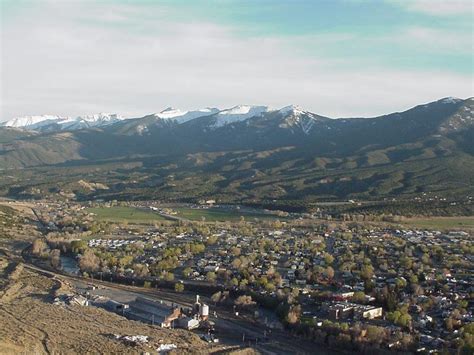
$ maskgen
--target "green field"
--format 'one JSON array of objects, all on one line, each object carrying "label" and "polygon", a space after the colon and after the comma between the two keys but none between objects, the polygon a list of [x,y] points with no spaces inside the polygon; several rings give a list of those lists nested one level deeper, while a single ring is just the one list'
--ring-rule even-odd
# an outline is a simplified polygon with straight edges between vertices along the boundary
[{"label": "green field", "polygon": [[246,221],[252,221],[256,218],[261,219],[274,219],[277,217],[269,214],[261,213],[254,213],[235,210],[226,210],[214,208],[203,209],[199,209],[186,207],[178,207],[173,209],[178,212],[177,216],[182,218],[187,219],[194,221],[199,221],[204,220],[209,222],[220,221],[239,221],[242,215]]},{"label": "green field", "polygon": [[88,208],[86,212],[94,213],[96,218],[102,221],[117,222],[121,223],[122,222],[136,223],[151,224],[157,221],[162,221],[166,219],[155,212],[144,210],[132,207],[106,207]]},{"label": "green field", "polygon": [[418,228],[435,229],[443,230],[454,229],[461,229],[474,230],[474,217],[443,217],[421,218],[415,218],[407,220],[402,222],[403,225],[410,226]]}]

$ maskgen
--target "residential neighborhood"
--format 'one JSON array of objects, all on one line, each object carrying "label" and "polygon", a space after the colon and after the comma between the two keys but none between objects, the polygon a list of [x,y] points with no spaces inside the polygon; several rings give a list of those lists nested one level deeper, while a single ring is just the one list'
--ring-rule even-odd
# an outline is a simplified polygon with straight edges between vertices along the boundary
[{"label": "residential neighborhood", "polygon": [[[134,223],[109,223],[98,219],[88,206],[45,204],[38,214],[45,218],[45,226],[50,232],[45,247],[62,250],[61,260],[64,265],[76,264],[74,273],[93,279],[110,281],[147,288],[166,288],[178,293],[207,294],[211,303],[243,317],[249,316],[265,325],[271,323],[256,314],[269,311],[278,319],[278,323],[289,332],[325,343],[333,336],[338,339],[336,347],[376,345],[383,348],[429,352],[439,348],[454,349],[461,340],[460,331],[473,322],[472,294],[473,290],[473,247],[470,232],[461,230],[444,230],[407,228],[402,225],[377,224],[337,221],[337,216],[327,218],[293,214],[280,218],[246,220],[242,218],[233,222],[219,222],[164,220],[152,224]],[[126,305],[125,316],[166,327],[175,326],[191,329],[198,326],[193,315],[177,306],[169,308],[138,298]],[[165,208],[134,203],[129,206],[140,214],[145,208],[160,217]],[[180,216],[173,208],[166,207],[166,215]],[[360,335],[355,338],[346,336],[354,332]],[[188,208],[199,210],[203,208],[197,205]],[[102,209],[114,209],[109,204]]]}]

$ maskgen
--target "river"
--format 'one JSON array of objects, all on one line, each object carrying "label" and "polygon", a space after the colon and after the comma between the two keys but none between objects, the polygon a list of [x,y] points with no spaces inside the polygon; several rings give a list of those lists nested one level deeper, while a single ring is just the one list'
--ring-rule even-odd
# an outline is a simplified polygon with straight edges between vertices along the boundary
[{"label": "river", "polygon": [[62,256],[60,257],[61,261],[61,266],[63,271],[70,274],[75,275],[79,275],[80,271],[78,264],[75,258],[68,256]]}]

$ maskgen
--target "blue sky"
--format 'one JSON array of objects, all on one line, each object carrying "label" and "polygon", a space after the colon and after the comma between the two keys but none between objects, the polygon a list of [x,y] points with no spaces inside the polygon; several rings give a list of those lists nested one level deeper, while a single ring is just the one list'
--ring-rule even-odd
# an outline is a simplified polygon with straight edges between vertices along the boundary
[{"label": "blue sky", "polygon": [[86,0],[2,0],[1,17],[2,98],[0,121],[16,116],[51,113],[71,116],[99,111],[115,112],[129,116],[137,116],[159,111],[170,105],[186,109],[208,106],[227,107],[242,103],[281,106],[293,103],[315,112],[335,116],[370,116],[407,108],[413,105],[447,96],[472,97],[473,45],[473,9],[469,0],[262,0],[258,1],[216,0],[212,1]]}]

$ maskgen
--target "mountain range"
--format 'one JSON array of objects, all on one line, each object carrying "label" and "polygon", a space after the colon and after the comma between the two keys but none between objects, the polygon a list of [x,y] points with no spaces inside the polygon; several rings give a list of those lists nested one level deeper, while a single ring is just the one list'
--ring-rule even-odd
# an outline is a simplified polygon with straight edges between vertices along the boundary
[{"label": "mountain range", "polygon": [[[257,118],[269,113],[278,113],[284,116],[306,114],[313,115],[302,110],[296,106],[288,106],[281,109],[272,109],[267,106],[238,105],[234,107],[221,110],[217,108],[207,108],[189,111],[185,111],[171,107],[169,107],[158,113],[154,113],[141,118],[164,123],[162,122],[171,122],[177,124],[181,124],[196,119],[207,116],[211,116],[215,119],[214,126],[219,127],[253,118]],[[24,116],[15,118],[2,123],[0,125],[4,127],[12,127],[43,132],[77,130],[87,128],[108,126],[123,120],[130,120],[134,122],[138,122],[139,118],[126,118],[117,114],[102,113],[92,115],[80,116],[75,118],[51,115]],[[142,133],[139,128],[137,133]]]},{"label": "mountain range", "polygon": [[[35,186],[51,189],[51,179],[58,178],[58,188],[81,196],[111,198],[137,198],[149,196],[191,200],[210,196],[217,197],[223,201],[304,200],[360,198],[369,199],[416,195],[423,193],[467,195],[474,191],[474,130],[473,99],[445,98],[404,111],[373,118],[328,118],[291,105],[277,110],[266,106],[239,105],[228,109],[208,108],[192,111],[171,108],[139,118],[124,118],[117,114],[103,114],[70,118],[51,116],[34,116],[6,121],[0,128],[0,169],[16,171],[0,181],[4,195],[27,193]],[[85,191],[83,183],[79,188],[76,182],[83,179],[108,186],[103,190]],[[39,171],[48,171],[49,177],[35,175]]]}]

